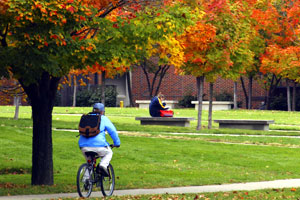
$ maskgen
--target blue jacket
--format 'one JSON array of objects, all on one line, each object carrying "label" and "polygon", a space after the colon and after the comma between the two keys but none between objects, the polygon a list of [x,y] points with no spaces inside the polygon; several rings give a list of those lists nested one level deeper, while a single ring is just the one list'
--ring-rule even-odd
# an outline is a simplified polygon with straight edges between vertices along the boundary
[{"label": "blue jacket", "polygon": [[100,132],[99,134],[93,137],[89,137],[89,138],[82,136],[80,136],[80,138],[78,142],[80,148],[81,147],[102,147],[109,146],[109,144],[106,140],[105,135],[105,131],[107,131],[112,139],[115,146],[119,146],[120,144],[120,139],[119,139],[117,131],[115,127],[112,123],[106,116],[102,115],[101,117]]},{"label": "blue jacket", "polygon": [[162,103],[160,99],[156,96],[152,98],[149,106],[149,111],[151,116],[154,117],[160,117],[160,110],[167,110],[169,109],[165,107],[165,103]]}]

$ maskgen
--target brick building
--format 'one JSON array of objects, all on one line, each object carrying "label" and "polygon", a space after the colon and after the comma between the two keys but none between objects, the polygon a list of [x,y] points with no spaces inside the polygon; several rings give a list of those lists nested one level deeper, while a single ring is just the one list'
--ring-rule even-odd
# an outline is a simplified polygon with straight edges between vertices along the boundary
[{"label": "brick building", "polygon": [[[166,74],[161,84],[160,91],[165,95],[167,100],[180,100],[186,95],[191,95],[196,96],[197,93],[196,78],[192,76],[184,76],[176,75],[173,67],[171,67]],[[130,74],[131,79],[132,97],[134,102],[137,100],[149,100],[150,98],[146,79],[142,69],[139,67],[133,69]],[[106,79],[106,85],[115,87],[117,92],[117,106],[120,105],[120,101],[124,101],[124,106],[129,106],[129,99],[127,79],[129,77],[123,76],[118,76],[113,79]],[[266,91],[259,85],[257,81],[253,81],[252,108],[257,109],[260,105],[262,101],[264,101],[266,95]],[[218,79],[214,85],[214,95],[226,92],[232,94],[233,94],[233,81],[230,80]],[[72,87],[66,87],[65,89],[61,90],[62,94],[60,95],[63,97],[61,102],[61,106],[71,106],[72,96]],[[238,81],[238,102],[242,102],[242,107],[245,108],[245,102],[246,102],[240,81]],[[101,79],[101,75],[92,75],[88,85],[100,85],[102,81]],[[204,99],[208,99],[208,92],[209,84],[205,81],[204,90]],[[8,104],[2,101],[0,103],[2,105],[13,105],[13,99],[12,97]],[[248,87],[248,80],[249,79],[245,78],[245,86]],[[22,105],[27,105],[27,102],[22,102]],[[68,104],[64,99],[68,99]],[[152,81],[153,76],[154,75],[150,76]]]},{"label": "brick building", "polygon": [[[184,76],[176,75],[173,67],[168,71],[163,80],[160,88],[160,92],[164,94],[168,100],[178,100],[182,99],[186,95],[191,95],[196,96],[197,92],[196,79],[195,77],[186,75]],[[149,95],[147,83],[145,76],[141,68],[136,68],[132,70],[131,78],[132,76],[132,89],[133,103],[136,100],[145,100],[149,99]],[[258,108],[263,100],[264,101],[266,95],[266,91],[262,87],[257,81],[253,81],[252,102],[253,108]],[[214,85],[214,94],[218,94],[226,92],[233,94],[233,80],[226,80],[219,78]],[[241,83],[242,82],[238,81],[237,95],[238,101],[242,102],[242,106],[244,109],[246,100],[245,99]],[[208,94],[209,84],[205,81],[204,88],[204,99],[208,99]],[[248,79],[244,77],[245,85],[248,90]]]}]

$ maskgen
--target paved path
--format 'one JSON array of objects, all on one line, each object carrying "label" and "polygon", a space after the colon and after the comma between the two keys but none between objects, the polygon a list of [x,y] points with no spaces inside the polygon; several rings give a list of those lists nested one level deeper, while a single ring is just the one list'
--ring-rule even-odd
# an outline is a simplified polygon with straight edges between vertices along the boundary
[{"label": "paved path", "polygon": [[[254,190],[276,188],[287,188],[300,187],[300,179],[288,179],[284,180],[266,181],[261,182],[257,182],[241,183],[234,184],[212,185],[201,186],[179,187],[168,188],[146,189],[141,189],[119,190],[114,191],[114,195],[120,196],[125,195],[130,195],[153,194],[166,194],[164,193],[172,194],[193,193],[216,192],[238,191],[243,190],[248,190],[246,191]],[[54,199],[68,197],[74,197],[74,198],[78,197],[78,193],[62,193],[60,194],[36,195],[9,196],[0,196],[0,200],[33,200],[50,199]],[[101,192],[94,192],[90,197],[102,197]]]}]

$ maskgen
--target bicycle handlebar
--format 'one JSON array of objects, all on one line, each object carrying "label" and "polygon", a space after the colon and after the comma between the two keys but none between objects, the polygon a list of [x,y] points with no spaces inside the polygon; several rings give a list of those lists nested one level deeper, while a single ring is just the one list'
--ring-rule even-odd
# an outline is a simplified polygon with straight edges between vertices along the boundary
[{"label": "bicycle handlebar", "polygon": [[116,147],[117,148],[120,146],[116,146],[113,144],[108,145],[112,148]]}]

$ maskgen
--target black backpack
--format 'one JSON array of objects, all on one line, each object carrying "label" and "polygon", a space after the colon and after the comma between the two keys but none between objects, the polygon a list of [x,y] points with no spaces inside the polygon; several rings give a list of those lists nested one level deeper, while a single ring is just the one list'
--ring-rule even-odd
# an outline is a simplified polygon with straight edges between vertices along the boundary
[{"label": "black backpack", "polygon": [[82,115],[80,120],[78,128],[79,130],[79,135],[77,136],[81,135],[87,137],[92,137],[97,135],[100,133],[99,126],[100,128],[101,119],[101,115],[100,113],[90,112],[90,113]]}]

